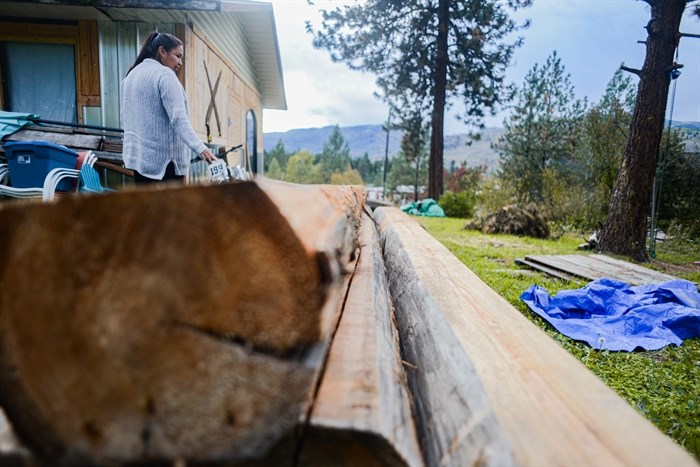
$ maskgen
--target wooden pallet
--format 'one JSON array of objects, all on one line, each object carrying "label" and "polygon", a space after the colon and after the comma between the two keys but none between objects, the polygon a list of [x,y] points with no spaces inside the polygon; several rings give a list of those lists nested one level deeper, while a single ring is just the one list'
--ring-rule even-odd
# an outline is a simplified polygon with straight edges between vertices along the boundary
[{"label": "wooden pallet", "polygon": [[647,268],[640,265],[620,260],[601,254],[591,254],[587,255],[574,254],[570,255],[528,255],[521,259],[517,259],[515,262],[563,279],[582,279],[591,281],[605,277],[618,280],[633,285],[649,284],[677,280],[677,277]]}]

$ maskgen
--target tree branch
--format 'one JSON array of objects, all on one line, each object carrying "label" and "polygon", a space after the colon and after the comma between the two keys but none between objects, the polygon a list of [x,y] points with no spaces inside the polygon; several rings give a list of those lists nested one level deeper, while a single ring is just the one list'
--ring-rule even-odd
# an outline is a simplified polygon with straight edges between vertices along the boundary
[{"label": "tree branch", "polygon": [[620,69],[634,74],[640,77],[641,77],[641,70],[627,67],[621,64]]},{"label": "tree branch", "polygon": [[[644,28],[646,29],[648,34],[651,35],[651,29],[653,24],[656,20],[656,18],[654,17],[652,17]],[[647,0],[643,0],[645,1]],[[651,3],[650,4],[651,6]]]}]

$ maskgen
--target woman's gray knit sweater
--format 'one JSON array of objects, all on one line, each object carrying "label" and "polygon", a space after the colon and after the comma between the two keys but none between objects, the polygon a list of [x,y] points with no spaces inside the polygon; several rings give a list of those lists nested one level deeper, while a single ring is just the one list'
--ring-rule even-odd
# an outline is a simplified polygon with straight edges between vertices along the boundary
[{"label": "woman's gray knit sweater", "polygon": [[198,155],[207,148],[194,131],[188,118],[186,94],[173,70],[152,59],[146,59],[128,74],[121,84],[121,122],[124,130],[123,157],[125,167],[134,170],[147,177],[155,179],[162,179],[169,161],[174,161],[176,175],[184,175],[188,173],[191,156],[190,149]]}]

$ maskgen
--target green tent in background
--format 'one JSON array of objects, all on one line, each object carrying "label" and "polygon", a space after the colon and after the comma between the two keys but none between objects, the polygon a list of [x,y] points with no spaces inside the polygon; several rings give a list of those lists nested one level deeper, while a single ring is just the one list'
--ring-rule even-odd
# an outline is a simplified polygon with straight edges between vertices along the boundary
[{"label": "green tent in background", "polygon": [[435,217],[445,217],[444,211],[437,203],[434,199],[428,198],[418,202],[412,202],[401,206],[401,210],[411,215]]}]

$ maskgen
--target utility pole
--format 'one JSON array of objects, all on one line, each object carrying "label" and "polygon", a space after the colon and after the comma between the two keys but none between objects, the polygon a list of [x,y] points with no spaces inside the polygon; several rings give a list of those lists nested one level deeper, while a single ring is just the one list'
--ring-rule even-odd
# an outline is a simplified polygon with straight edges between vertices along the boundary
[{"label": "utility pole", "polygon": [[386,183],[388,164],[388,159],[389,139],[391,124],[391,112],[392,110],[390,106],[387,123],[385,127],[386,134],[385,153],[384,159],[383,178],[383,196],[386,200]]}]

